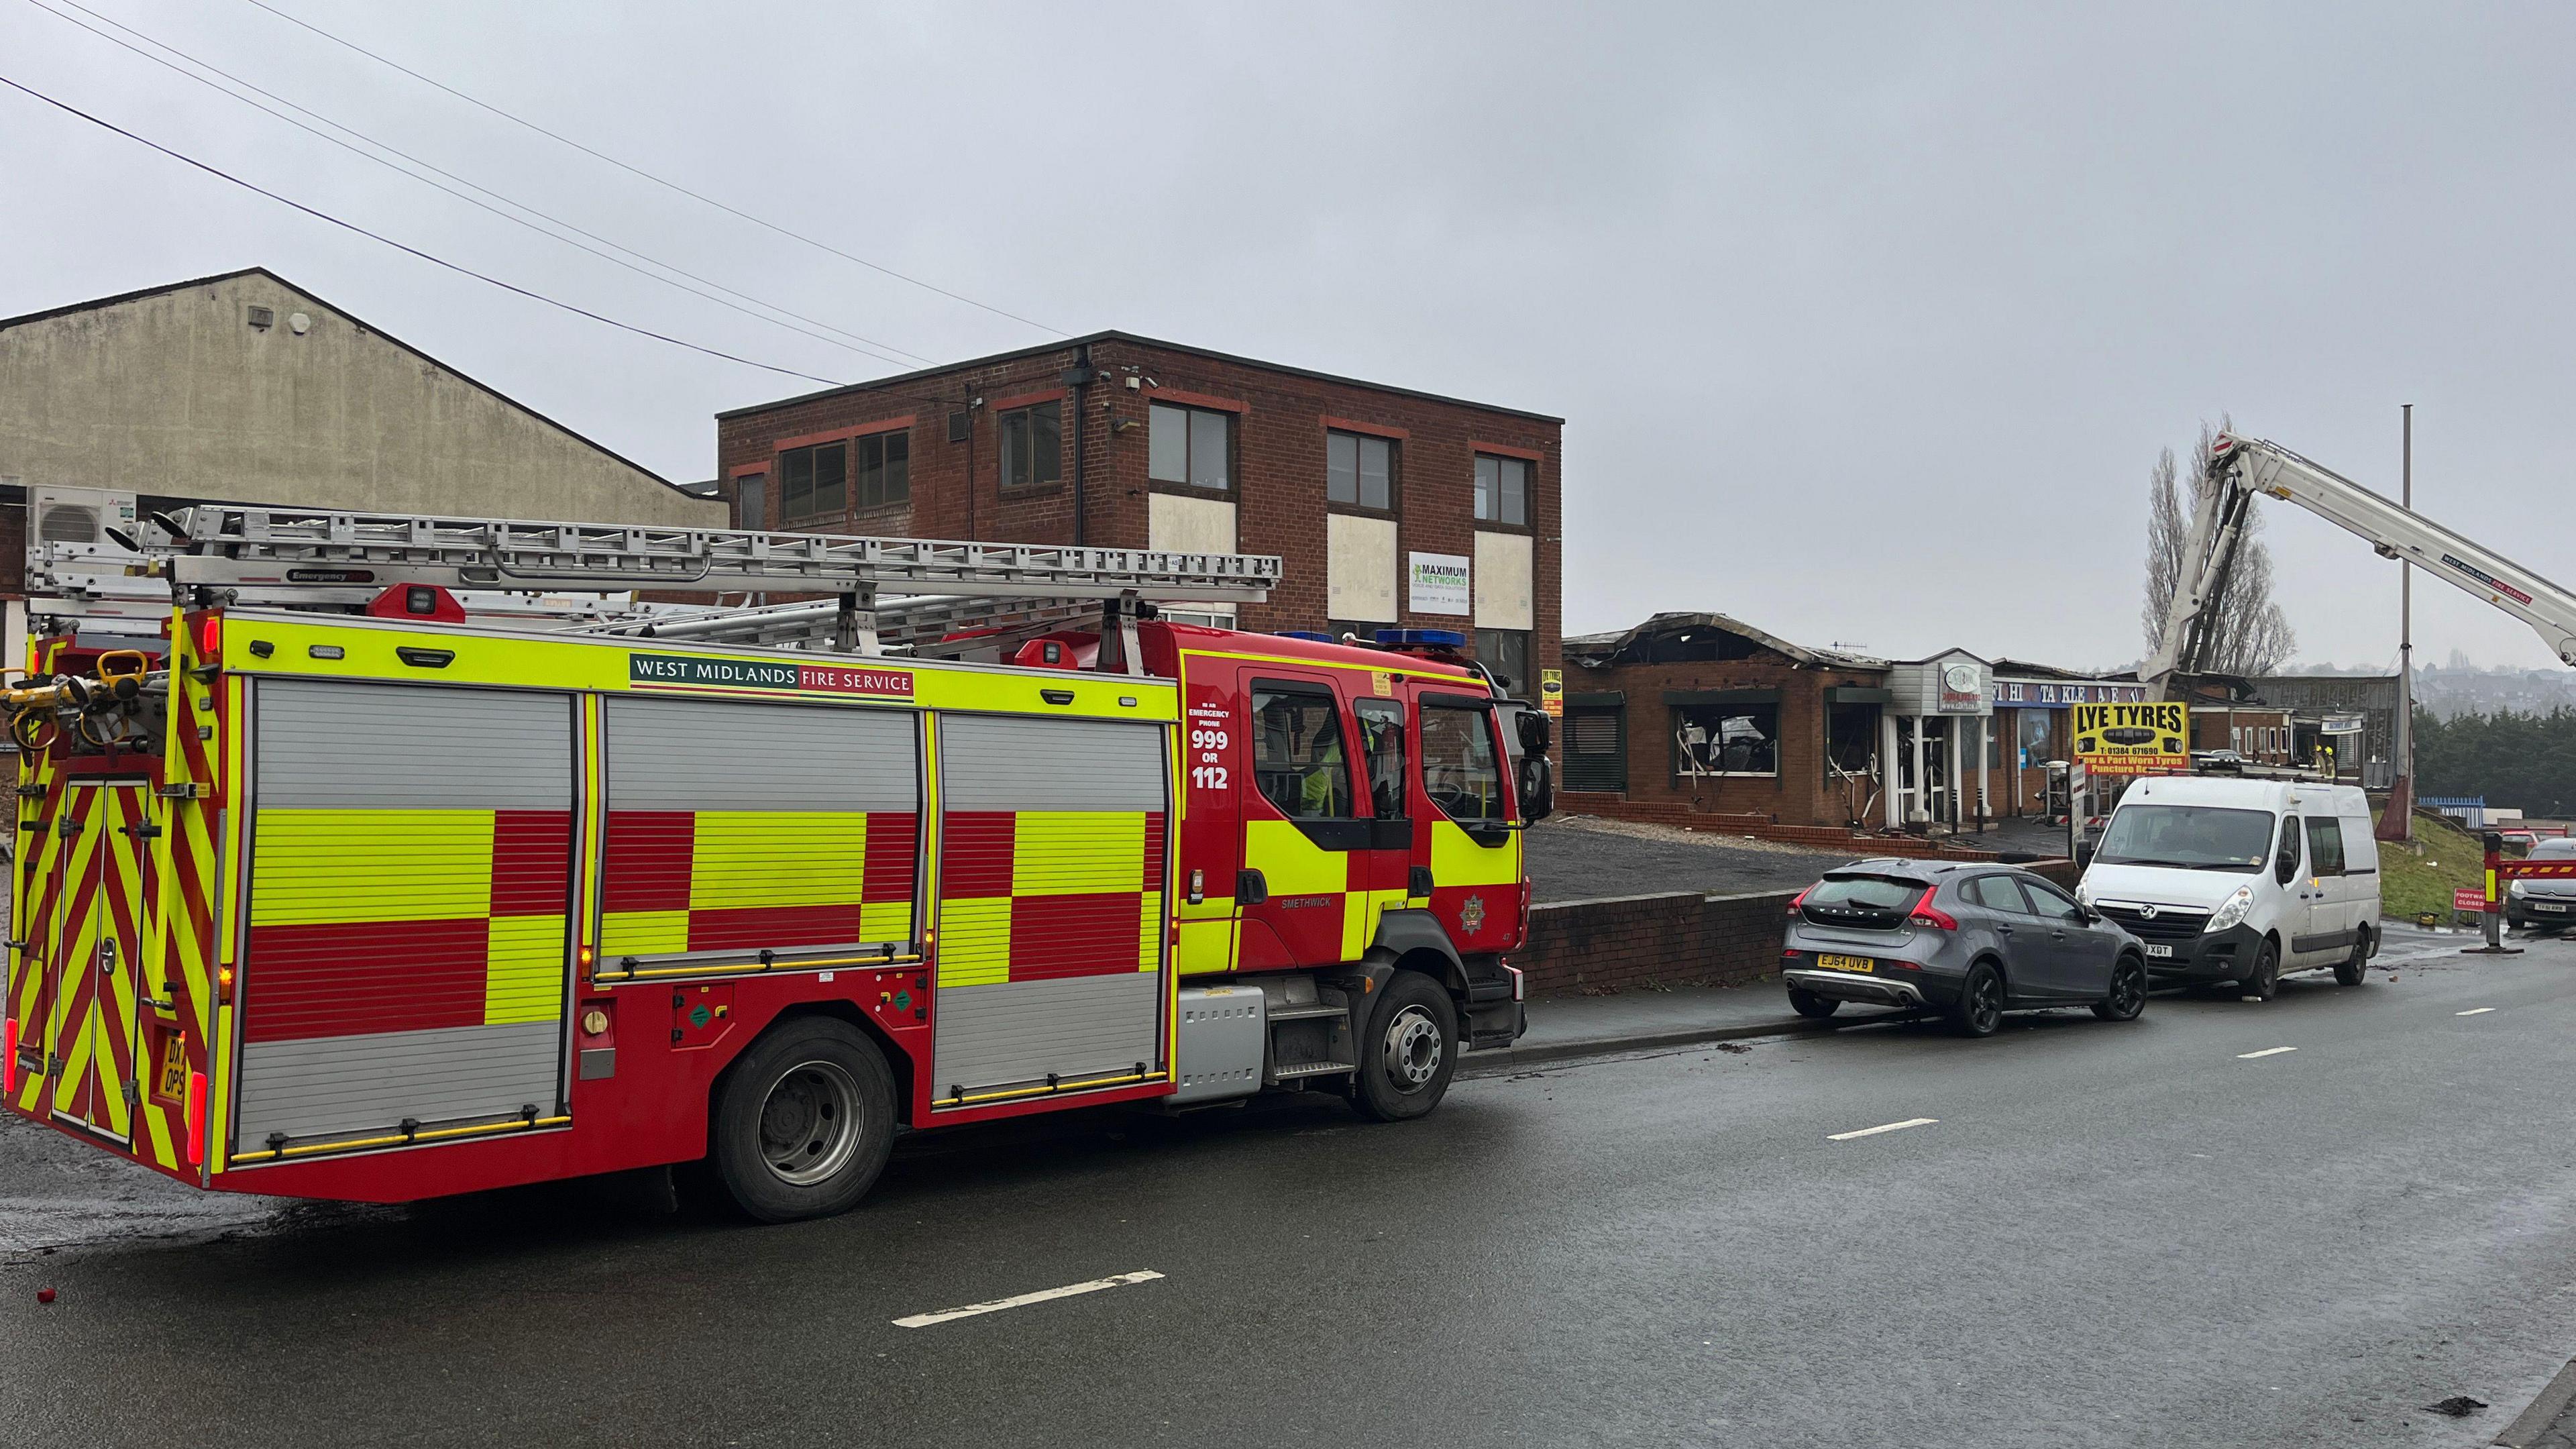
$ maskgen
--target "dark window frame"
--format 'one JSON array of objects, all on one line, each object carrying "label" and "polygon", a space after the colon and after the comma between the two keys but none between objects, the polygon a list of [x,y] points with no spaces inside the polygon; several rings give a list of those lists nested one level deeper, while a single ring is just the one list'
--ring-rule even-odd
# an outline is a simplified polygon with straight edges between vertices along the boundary
[{"label": "dark window frame", "polygon": [[1698,774],[1717,779],[1778,779],[1781,775],[1783,705],[1776,697],[1767,701],[1692,703],[1671,703],[1668,707],[1670,713],[1669,778],[1676,786],[1693,776],[1682,768],[1682,733],[1687,724],[1686,713],[1694,711],[1712,711],[1720,722],[1721,737],[1716,743],[1723,750],[1723,720],[1739,717],[1752,718],[1757,711],[1770,711],[1770,729],[1764,737],[1769,746],[1770,768],[1758,770],[1703,768]]},{"label": "dark window frame", "polygon": [[[1471,512],[1475,527],[1492,531],[1535,532],[1532,521],[1541,463],[1537,460],[1512,454],[1481,450],[1474,452],[1471,467]],[[1503,516],[1502,470],[1506,464],[1525,469],[1521,499],[1521,517],[1516,520]],[[1497,465],[1497,476],[1493,494],[1493,516],[1486,516],[1483,484],[1475,474],[1489,461]]]},{"label": "dark window frame", "polygon": [[[898,427],[863,433],[851,438],[848,487],[851,512],[863,513],[908,506],[910,502],[909,480],[910,428]],[[877,455],[874,487],[878,496],[870,499],[870,465],[866,456],[873,450]],[[897,461],[901,464],[901,480],[894,479]],[[899,447],[903,456],[899,461],[893,455]]]},{"label": "dark window frame", "polygon": [[[1534,630],[1474,628],[1471,633],[1477,660],[1507,679],[1505,693],[1510,697],[1536,703],[1536,639]],[[1520,672],[1516,675],[1500,668],[1500,660],[1486,655],[1487,636],[1505,636],[1517,640],[1522,657],[1519,663]]]},{"label": "dark window frame", "polygon": [[[1394,437],[1344,428],[1325,429],[1325,456],[1326,506],[1329,511],[1369,517],[1393,518],[1402,510],[1402,442]],[[1386,487],[1387,501],[1380,506],[1364,502],[1365,454],[1372,443],[1387,449]],[[1348,501],[1333,497],[1333,449],[1337,440],[1350,439],[1355,447],[1352,474],[1354,497]]]},{"label": "dark window frame", "polygon": [[[1239,498],[1241,493],[1240,459],[1241,451],[1239,416],[1235,411],[1149,396],[1147,412],[1147,483],[1151,490],[1205,498]],[[1224,485],[1212,487],[1189,481],[1197,449],[1197,418],[1202,415],[1222,420],[1226,436]],[[1181,467],[1184,477],[1179,481],[1154,475],[1153,434],[1156,410],[1169,409],[1183,414],[1183,451]]]},{"label": "dark window frame", "polygon": [[[1048,398],[1002,411],[996,415],[996,460],[998,487],[1004,494],[1017,497],[1045,493],[1063,485],[1063,398]],[[1011,435],[1013,422],[1018,419],[1029,440],[1021,445],[1030,452],[1028,478],[1016,482],[1011,475],[1015,461]],[[1034,440],[1035,426],[1040,414],[1051,420],[1056,441],[1049,457],[1040,460]],[[1046,467],[1045,476],[1039,476],[1038,466],[1042,460]]]},{"label": "dark window frame", "polygon": [[[775,493],[777,528],[792,530],[824,520],[846,520],[849,516],[850,486],[850,439],[839,438],[778,450],[772,474],[779,482]],[[828,508],[814,506],[821,463],[827,454],[837,459],[838,477],[833,486],[838,490],[838,503]],[[797,496],[794,475],[800,461],[806,473],[801,496],[806,506],[800,510],[789,506]]]}]

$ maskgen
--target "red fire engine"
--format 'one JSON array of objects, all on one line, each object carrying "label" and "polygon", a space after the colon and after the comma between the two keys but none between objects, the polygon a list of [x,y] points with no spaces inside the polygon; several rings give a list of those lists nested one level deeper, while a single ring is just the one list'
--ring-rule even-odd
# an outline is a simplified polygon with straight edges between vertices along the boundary
[{"label": "red fire engine", "polygon": [[[1462,1050],[1516,1039],[1529,892],[1518,831],[1548,809],[1547,719],[1510,701],[1449,634],[1391,631],[1371,645],[1193,627],[1156,618],[1153,602],[1255,601],[1277,578],[1277,560],[1108,550],[202,508],[155,520],[137,568],[168,582],[175,605],[160,638],[49,637],[8,701],[21,756],[13,952],[0,1014],[0,1101],[21,1114],[205,1189],[386,1202],[705,1159],[747,1213],[774,1221],[842,1211],[869,1189],[897,1132],[1114,1102],[1183,1109],[1282,1090],[1334,1090],[1380,1121],[1423,1116],[1440,1101]],[[820,602],[565,626],[540,616],[469,619],[452,590],[569,589],[819,593]]]}]

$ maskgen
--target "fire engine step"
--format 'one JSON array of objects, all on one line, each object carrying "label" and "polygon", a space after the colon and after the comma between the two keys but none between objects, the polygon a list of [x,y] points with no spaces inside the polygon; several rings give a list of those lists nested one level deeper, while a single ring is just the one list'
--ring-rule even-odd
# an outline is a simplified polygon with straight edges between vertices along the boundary
[{"label": "fire engine step", "polygon": [[1349,1008],[1341,1005],[1328,1003],[1298,1003],[1270,1007],[1266,1014],[1267,1022],[1274,1023],[1347,1017]]},{"label": "fire engine step", "polygon": [[1306,1062],[1279,1066],[1271,1072],[1272,1079],[1281,1081],[1357,1071],[1356,1064],[1333,1062]]}]

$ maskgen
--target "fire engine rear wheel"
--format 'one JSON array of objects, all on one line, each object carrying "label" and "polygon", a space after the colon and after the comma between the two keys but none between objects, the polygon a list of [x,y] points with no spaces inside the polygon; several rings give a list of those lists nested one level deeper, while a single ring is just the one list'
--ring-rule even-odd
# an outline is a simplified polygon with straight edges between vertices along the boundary
[{"label": "fire engine rear wheel", "polygon": [[761,1221],[780,1222],[832,1215],[852,1207],[876,1180],[890,1153],[894,1121],[894,1081],[879,1047],[850,1025],[825,1017],[804,1017],[780,1024],[757,1041],[729,1071],[715,1103],[711,1134],[713,1165],[731,1196],[744,1212]]},{"label": "fire engine rear wheel", "polygon": [[1429,1114],[1442,1099],[1454,1071],[1460,1047],[1456,1010],[1445,988],[1420,973],[1398,969],[1380,992],[1361,1037],[1353,1103],[1364,1115],[1380,1121],[1410,1120]]}]

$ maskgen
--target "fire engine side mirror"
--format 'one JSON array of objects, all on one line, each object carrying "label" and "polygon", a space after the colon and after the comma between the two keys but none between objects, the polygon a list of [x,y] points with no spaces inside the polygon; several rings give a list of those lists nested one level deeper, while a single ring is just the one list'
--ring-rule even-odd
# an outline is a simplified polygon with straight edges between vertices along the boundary
[{"label": "fire engine side mirror", "polygon": [[1525,754],[1543,755],[1550,749],[1552,742],[1551,718],[1543,712],[1525,709],[1518,712],[1518,738]]},{"label": "fire engine side mirror", "polygon": [[[1519,779],[1519,794],[1522,817],[1525,822],[1534,823],[1547,817],[1553,810],[1553,763],[1542,747],[1523,756],[1520,762]],[[1536,716],[1544,722],[1544,716]]]}]

